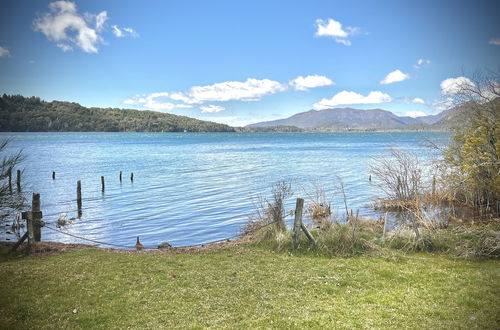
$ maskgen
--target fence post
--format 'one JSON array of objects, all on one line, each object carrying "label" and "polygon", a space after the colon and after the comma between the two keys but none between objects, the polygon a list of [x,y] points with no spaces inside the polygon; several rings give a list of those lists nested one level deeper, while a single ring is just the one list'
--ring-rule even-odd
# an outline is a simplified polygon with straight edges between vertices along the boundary
[{"label": "fence post", "polygon": [[296,201],[295,215],[293,231],[293,246],[295,249],[299,247],[298,246],[300,241],[300,232],[302,229],[302,217],[304,200],[301,198],[297,198]]},{"label": "fence post", "polygon": [[101,176],[101,181],[102,191],[104,194],[105,188],[104,176]]},{"label": "fence post", "polygon": [[12,171],[10,168],[8,171],[8,180],[9,192],[12,193]]},{"label": "fence post", "polygon": [[34,241],[37,242],[41,241],[41,229],[42,225],[41,221],[40,204],[40,194],[33,193],[32,200],[32,213],[33,233]]},{"label": "fence post", "polygon": [[17,176],[16,180],[17,186],[17,191],[20,192],[21,192],[21,171],[19,170],[17,170]]},{"label": "fence post", "polygon": [[120,184],[122,181],[122,171],[120,171],[119,178]]},{"label": "fence post", "polygon": [[434,174],[432,182],[432,195],[434,196],[436,192],[436,178]]},{"label": "fence post", "polygon": [[79,179],[77,182],[77,201],[78,217],[81,218],[82,214],[82,201],[81,186],[81,182]]}]

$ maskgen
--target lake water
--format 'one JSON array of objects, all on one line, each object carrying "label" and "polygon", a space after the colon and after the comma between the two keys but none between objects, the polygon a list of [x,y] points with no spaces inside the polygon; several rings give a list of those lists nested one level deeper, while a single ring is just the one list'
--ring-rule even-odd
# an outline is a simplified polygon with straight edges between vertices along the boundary
[{"label": "lake water", "polygon": [[[445,143],[449,138],[449,134],[433,132],[383,132],[363,133],[348,132],[344,133],[0,133],[0,139],[11,138],[8,153],[22,149],[27,158],[23,165],[24,193],[29,196],[33,191],[41,194],[44,221],[54,227],[59,214],[67,212],[68,218],[77,217],[76,192],[76,180],[82,181],[83,216],[61,230],[68,233],[104,242],[132,246],[139,235],[144,246],[153,247],[166,240],[174,246],[193,245],[237,235],[255,209],[259,195],[269,198],[271,185],[281,180],[291,182],[294,195],[287,203],[287,209],[293,209],[296,197],[308,198],[308,194],[314,193],[313,182],[320,183],[325,189],[335,214],[344,215],[343,201],[338,192],[338,177],[344,182],[349,209],[360,209],[361,216],[378,216],[369,205],[370,201],[381,194],[368,180],[369,173],[368,166],[371,158],[386,154],[389,148],[394,147],[415,151],[424,157],[432,152],[423,145],[424,139]],[[44,228],[42,232],[42,240],[87,243],[78,239]],[[9,227],[1,226],[0,240],[16,238],[6,233]],[[105,192],[101,193],[101,176],[105,177]],[[123,171],[123,183],[119,181],[119,171]],[[134,182],[130,181],[130,172],[134,172]],[[52,181],[52,171],[56,171],[56,179]]]}]

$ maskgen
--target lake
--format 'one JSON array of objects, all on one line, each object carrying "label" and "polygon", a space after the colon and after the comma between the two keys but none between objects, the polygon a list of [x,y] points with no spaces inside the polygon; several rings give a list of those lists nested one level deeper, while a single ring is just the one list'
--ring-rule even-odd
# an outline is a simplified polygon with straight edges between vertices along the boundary
[{"label": "lake", "polygon": [[[323,186],[332,205],[332,211],[340,217],[344,214],[343,200],[338,190],[338,177],[344,182],[349,209],[359,209],[362,216],[380,216],[370,208],[370,202],[382,193],[368,182],[369,163],[373,157],[385,155],[389,148],[396,147],[417,152],[425,159],[433,152],[422,144],[427,139],[440,143],[447,143],[450,134],[434,132],[355,132],[333,133],[0,133],[0,139],[12,138],[7,153],[22,149],[27,158],[23,165],[23,191],[30,199],[33,191],[41,194],[43,220],[54,227],[60,214],[66,213],[68,218],[77,217],[76,192],[77,179],[82,181],[83,216],[61,230],[71,234],[109,243],[133,246],[137,235],[146,247],[155,247],[164,240],[175,246],[195,245],[236,235],[254,212],[260,196],[269,197],[272,185],[282,179],[291,183],[295,195],[287,202],[287,210],[293,209],[296,197],[307,199],[313,193],[315,183]],[[42,240],[79,243],[87,243],[76,238],[44,228],[42,232]],[[2,226],[0,240],[15,240],[14,235],[7,234],[8,227]],[[101,193],[101,176],[105,176],[105,192]],[[119,171],[123,171],[123,182],[119,181]],[[52,181],[52,171],[56,171],[56,179]],[[134,181],[129,180],[133,171]]]}]

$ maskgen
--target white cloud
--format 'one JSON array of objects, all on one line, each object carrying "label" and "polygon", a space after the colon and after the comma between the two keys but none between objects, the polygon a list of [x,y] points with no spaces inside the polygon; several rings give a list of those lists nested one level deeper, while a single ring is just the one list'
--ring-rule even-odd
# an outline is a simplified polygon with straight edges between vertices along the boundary
[{"label": "white cloud", "polygon": [[316,25],[317,29],[315,35],[319,37],[325,36],[326,37],[332,37],[336,42],[349,46],[352,44],[348,38],[350,36],[355,35],[360,33],[360,29],[356,27],[347,27],[343,30],[342,24],[338,21],[333,20],[335,19],[328,18],[326,21],[322,19],[316,19]]},{"label": "white cloud", "polygon": [[10,57],[10,52],[8,48],[6,47],[4,47],[0,46],[0,57]]},{"label": "white cloud", "polygon": [[273,80],[265,79],[257,80],[259,79],[248,78],[245,82],[235,81],[231,81],[202,86],[195,86],[191,88],[187,95],[192,103],[212,102],[217,101],[221,102],[234,100],[247,101],[255,101],[260,100],[263,96],[280,92],[286,90],[286,86]]},{"label": "white cloud", "polygon": [[204,106],[200,106],[202,113],[216,113],[225,110],[225,107],[215,105],[209,104],[211,105]]},{"label": "white cloud", "polygon": [[424,112],[420,111],[409,111],[405,113],[404,116],[415,118],[417,117],[426,116],[426,114]]},{"label": "white cloud", "polygon": [[441,93],[444,95],[450,95],[457,94],[465,88],[468,88],[476,86],[475,85],[470,79],[462,76],[459,77],[446,79],[441,82],[440,86],[442,90]]},{"label": "white cloud", "polygon": [[69,45],[61,43],[59,43],[55,45],[60,48],[63,52],[71,51],[74,49]]},{"label": "white cloud", "polygon": [[103,41],[98,32],[102,29],[107,18],[107,13],[104,11],[95,16],[90,14],[80,15],[77,11],[76,5],[72,2],[66,1],[56,1],[49,4],[51,13],[46,13],[36,18],[33,22],[33,27],[35,31],[42,32],[48,39],[57,43],[59,47],[65,51],[69,50],[68,42],[77,46],[85,52],[94,53],[98,52],[97,45]]},{"label": "white cloud", "polygon": [[[44,34],[49,40],[55,42],[57,47],[61,48],[64,52],[72,50],[75,46],[88,53],[98,53],[98,45],[105,43],[102,34],[105,30],[108,17],[107,11],[103,11],[98,14],[85,13],[81,14],[77,11],[76,3],[68,1],[55,1],[49,4],[50,12],[39,15],[33,22],[33,29]],[[130,28],[124,28],[120,30],[117,25],[112,25],[112,32],[118,37],[126,36],[137,37],[137,32]]]},{"label": "white cloud", "polygon": [[413,98],[411,101],[412,103],[417,104],[425,104],[425,101],[423,99],[419,98],[415,97],[417,98]]},{"label": "white cloud", "polygon": [[117,37],[122,37],[124,36],[122,31],[115,25],[112,25],[112,26],[113,31],[112,29],[113,34]]},{"label": "white cloud", "polygon": [[330,108],[339,105],[364,104],[376,104],[380,103],[391,102],[392,100],[391,96],[387,94],[383,93],[379,91],[371,91],[366,97],[360,94],[352,91],[347,91],[343,91],[338,93],[329,99],[324,98],[320,101],[314,104],[313,107],[314,109],[319,110]]},{"label": "white cloud", "polygon": [[302,77],[304,76],[299,76],[290,82],[290,84],[295,90],[306,91],[311,88],[315,88],[317,87],[334,85],[335,83],[327,77],[318,75],[308,75],[310,76]]},{"label": "white cloud", "polygon": [[415,64],[412,66],[416,69],[419,69],[426,65],[430,65],[431,63],[431,61],[427,59],[423,59],[421,58],[419,59],[418,59],[416,64]]},{"label": "white cloud", "polygon": [[496,38],[489,40],[489,44],[493,45],[500,46],[500,38]]},{"label": "white cloud", "polygon": [[409,79],[410,77],[409,75],[404,73],[399,70],[395,70],[395,71],[390,72],[384,79],[380,81],[380,84],[384,85],[385,84],[389,84],[397,82],[400,82]]},{"label": "white cloud", "polygon": [[131,28],[125,27],[121,29],[116,25],[112,25],[112,31],[115,36],[120,38],[123,37],[138,37],[139,35],[135,30]]}]

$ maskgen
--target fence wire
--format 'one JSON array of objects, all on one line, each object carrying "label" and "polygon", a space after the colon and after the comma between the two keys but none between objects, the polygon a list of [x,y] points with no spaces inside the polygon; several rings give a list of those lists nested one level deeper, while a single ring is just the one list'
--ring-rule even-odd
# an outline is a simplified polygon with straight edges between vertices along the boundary
[{"label": "fence wire", "polygon": [[[233,240],[242,236],[250,234],[280,221],[281,220],[276,220],[258,227],[251,230],[222,239],[215,240],[193,245],[176,246],[172,248],[182,248],[197,247],[212,244]],[[45,224],[44,227],[53,231],[79,239],[85,241],[87,241],[102,245],[118,247],[128,249],[136,249],[135,245],[125,245],[112,243],[96,240],[73,234],[66,232]],[[155,250],[160,249],[157,247],[144,247],[143,250]]]}]

